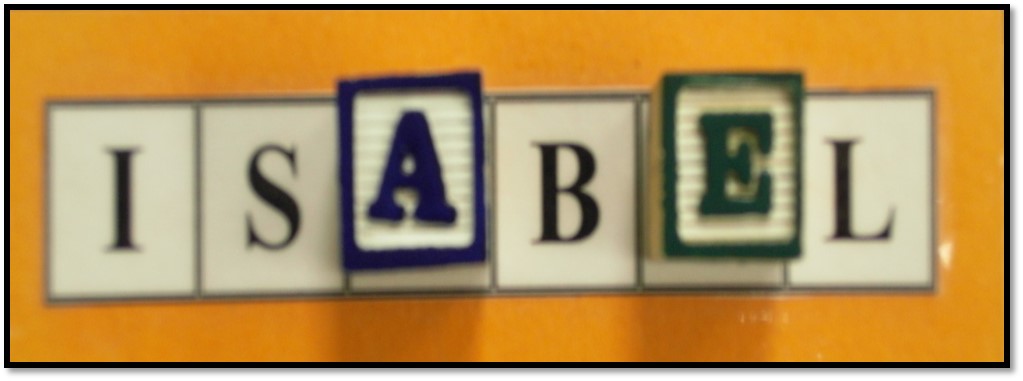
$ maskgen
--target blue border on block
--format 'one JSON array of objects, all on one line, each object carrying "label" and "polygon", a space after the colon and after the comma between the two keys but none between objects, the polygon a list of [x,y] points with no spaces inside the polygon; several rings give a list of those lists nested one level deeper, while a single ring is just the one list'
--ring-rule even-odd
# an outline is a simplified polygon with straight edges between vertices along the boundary
[{"label": "blue border on block", "polygon": [[[341,215],[342,265],[349,270],[394,268],[439,265],[451,263],[482,262],[486,257],[486,230],[487,216],[484,203],[483,154],[483,136],[481,76],[477,71],[445,75],[422,77],[391,77],[345,81],[338,82],[338,108],[340,124],[339,145],[340,149]],[[365,90],[426,90],[449,89],[461,90],[468,94],[472,105],[474,166],[474,209],[475,221],[473,242],[464,249],[444,249],[432,248],[410,249],[366,250],[359,248],[354,239],[353,156],[354,141],[353,136],[354,123],[353,118],[354,100],[358,93]]]}]

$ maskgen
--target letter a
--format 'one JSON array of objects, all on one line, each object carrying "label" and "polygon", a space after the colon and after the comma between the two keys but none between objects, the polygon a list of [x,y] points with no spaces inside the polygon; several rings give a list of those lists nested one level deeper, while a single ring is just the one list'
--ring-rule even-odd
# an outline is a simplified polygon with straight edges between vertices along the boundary
[{"label": "letter a", "polygon": [[[412,111],[403,114],[397,126],[377,198],[370,207],[368,213],[370,217],[395,221],[399,221],[404,218],[405,211],[394,201],[395,188],[414,188],[418,191],[419,201],[414,215],[417,220],[441,223],[453,223],[456,217],[456,210],[448,204],[440,167],[427,121],[422,112]],[[414,169],[409,173],[403,173],[402,163],[408,155],[414,160]]]}]

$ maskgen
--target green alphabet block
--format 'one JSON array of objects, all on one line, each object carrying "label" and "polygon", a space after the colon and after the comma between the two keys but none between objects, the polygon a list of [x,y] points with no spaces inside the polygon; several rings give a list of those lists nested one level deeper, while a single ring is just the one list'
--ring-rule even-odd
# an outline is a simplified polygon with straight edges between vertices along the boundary
[{"label": "green alphabet block", "polygon": [[652,97],[650,130],[647,153],[647,188],[644,209],[646,227],[644,241],[647,253],[650,257],[797,257],[800,251],[801,209],[801,144],[803,88],[801,74],[699,74],[695,75],[666,75]]}]

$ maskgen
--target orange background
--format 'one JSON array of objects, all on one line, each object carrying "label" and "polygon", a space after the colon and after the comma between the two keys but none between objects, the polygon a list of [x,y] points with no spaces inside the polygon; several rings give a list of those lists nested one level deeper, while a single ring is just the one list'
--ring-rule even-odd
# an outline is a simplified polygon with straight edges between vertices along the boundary
[{"label": "orange background", "polygon": [[[1002,12],[351,12],[58,12],[12,11],[9,20],[9,277],[9,360],[193,360],[625,360],[1004,360],[1004,20]],[[589,89],[621,86],[651,88],[664,71],[802,70],[808,90],[934,88],[937,100],[939,245],[950,248],[947,260],[939,261],[939,283],[936,294],[690,295],[574,296],[414,299],[160,302],[47,307],[43,298],[43,117],[45,98],[174,98],[305,93],[330,94],[337,78],[388,73],[445,71],[476,67],[483,72],[485,90],[546,87]]]}]

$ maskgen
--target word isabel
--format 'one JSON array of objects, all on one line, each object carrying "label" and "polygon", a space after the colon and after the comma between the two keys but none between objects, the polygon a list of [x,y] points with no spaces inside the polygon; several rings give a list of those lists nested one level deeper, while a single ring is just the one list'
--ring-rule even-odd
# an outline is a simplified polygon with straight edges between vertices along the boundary
[{"label": "word isabel", "polygon": [[436,76],[359,79],[339,82],[337,99],[221,100],[190,102],[52,102],[48,107],[48,289],[51,300],[201,296],[341,294],[367,292],[521,292],[609,290],[624,291],[740,289],[930,288],[933,284],[932,124],[930,93],[806,94],[800,74],[706,74],[665,76],[652,95],[620,93],[483,95],[477,72]]}]

